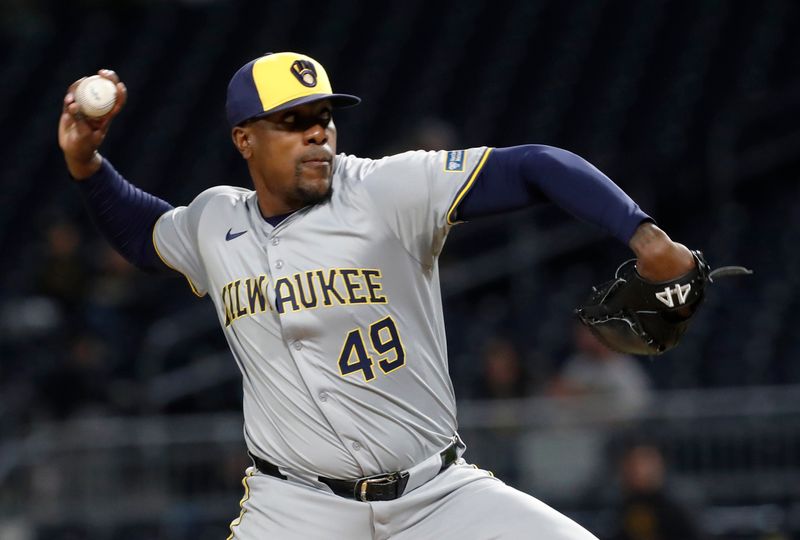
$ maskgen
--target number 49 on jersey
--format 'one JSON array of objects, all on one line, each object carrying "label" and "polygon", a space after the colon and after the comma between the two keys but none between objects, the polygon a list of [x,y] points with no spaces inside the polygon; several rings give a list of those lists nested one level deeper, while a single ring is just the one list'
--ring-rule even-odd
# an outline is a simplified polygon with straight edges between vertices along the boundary
[{"label": "number 49 on jersey", "polygon": [[356,372],[360,372],[365,381],[369,382],[375,379],[374,361],[373,354],[378,358],[378,365],[383,373],[388,374],[405,365],[405,351],[395,324],[392,317],[388,316],[373,323],[365,330],[368,341],[363,337],[362,328],[354,329],[347,334],[338,361],[339,369],[342,376],[346,376]]}]

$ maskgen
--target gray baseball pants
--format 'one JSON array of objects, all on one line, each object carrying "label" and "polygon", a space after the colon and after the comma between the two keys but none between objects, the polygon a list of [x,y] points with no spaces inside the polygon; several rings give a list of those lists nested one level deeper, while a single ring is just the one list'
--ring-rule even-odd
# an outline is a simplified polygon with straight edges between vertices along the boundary
[{"label": "gray baseball pants", "polygon": [[393,501],[367,502],[346,499],[323,490],[262,474],[255,467],[248,468],[241,514],[231,525],[229,540],[262,540],[268,538],[287,540],[463,540],[598,540],[593,535],[573,521],[533,497],[506,485],[489,473],[459,459],[456,463],[428,482]]}]

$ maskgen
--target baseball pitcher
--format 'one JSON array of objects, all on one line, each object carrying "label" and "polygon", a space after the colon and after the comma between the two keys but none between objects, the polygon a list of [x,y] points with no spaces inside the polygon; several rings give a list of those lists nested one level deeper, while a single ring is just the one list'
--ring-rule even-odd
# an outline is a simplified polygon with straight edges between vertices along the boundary
[{"label": "baseball pitcher", "polygon": [[454,394],[449,375],[437,260],[451,227],[465,221],[546,202],[554,202],[578,218],[597,225],[631,247],[635,255],[637,275],[647,282],[666,283],[694,272],[697,258],[684,246],[674,242],[608,178],[580,157],[561,149],[539,145],[442,151],[412,151],[376,160],[338,153],[333,111],[361,101],[353,95],[334,93],[324,67],[307,55],[287,52],[264,55],[241,66],[228,83],[226,110],[233,144],[247,164],[254,190],[221,185],[202,192],[186,206],[175,207],[133,186],[97,151],[126,98],[126,88],[112,70],[97,73],[117,84],[117,101],[110,114],[96,121],[83,115],[74,97],[75,83],[66,91],[58,137],[71,178],[76,181],[98,228],[124,257],[146,271],[182,274],[195,294],[212,299],[221,328],[243,376],[244,436],[254,465],[246,470],[241,511],[231,525],[229,538],[248,540],[371,539],[590,539],[595,537],[568,518],[464,460],[465,445],[458,435]]}]

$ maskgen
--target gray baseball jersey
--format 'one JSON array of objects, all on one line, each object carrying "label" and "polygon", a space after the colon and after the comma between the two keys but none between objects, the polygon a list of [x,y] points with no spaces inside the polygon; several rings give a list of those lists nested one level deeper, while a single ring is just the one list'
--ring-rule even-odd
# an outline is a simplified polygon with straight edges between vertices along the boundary
[{"label": "gray baseball jersey", "polygon": [[453,221],[455,209],[492,151],[486,147],[466,150],[433,152],[415,151],[375,160],[340,154],[334,161],[331,201],[298,210],[274,228],[261,216],[255,191],[229,186],[214,187],[200,194],[190,205],[173,209],[162,216],[154,228],[154,244],[164,262],[185,275],[197,295],[210,294],[228,342],[243,375],[245,436],[249,451],[287,470],[336,478],[355,478],[408,468],[447,446],[457,429],[455,400],[447,366],[447,352],[440,292],[437,259]]}]

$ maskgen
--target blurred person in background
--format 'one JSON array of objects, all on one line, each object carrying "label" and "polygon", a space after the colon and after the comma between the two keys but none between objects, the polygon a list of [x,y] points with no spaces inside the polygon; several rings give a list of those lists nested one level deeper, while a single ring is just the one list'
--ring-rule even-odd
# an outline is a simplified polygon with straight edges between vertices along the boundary
[{"label": "blurred person in background", "polygon": [[111,353],[106,344],[95,336],[87,333],[76,333],[66,351],[62,351],[51,370],[44,373],[37,386],[42,400],[36,404],[42,413],[51,418],[62,419],[75,415],[103,415],[111,412],[113,403],[111,363],[110,359]]},{"label": "blurred person in background", "polygon": [[636,443],[626,448],[619,463],[619,475],[623,498],[617,512],[617,532],[608,540],[701,540],[702,536],[697,517],[687,509],[666,486],[666,467],[664,458],[659,448],[651,444]]},{"label": "blurred person in background", "polygon": [[95,273],[86,294],[85,319],[90,329],[108,343],[113,343],[115,348],[123,357],[119,359],[120,364],[114,368],[131,369],[123,363],[137,352],[137,344],[141,338],[143,322],[148,320],[148,314],[144,312],[145,306],[153,303],[152,289],[149,283],[144,283],[139,272],[115,250],[106,243],[97,246],[95,266]]},{"label": "blurred person in background", "polygon": [[607,426],[611,423],[636,421],[648,405],[651,395],[650,381],[636,358],[610,350],[601,343],[586,326],[576,321],[573,328],[573,352],[544,386],[543,393],[556,401],[549,410],[553,427],[539,432],[529,443],[528,453],[531,457],[533,476],[539,483],[549,485],[549,490],[562,496],[572,493],[589,493],[607,483],[607,460],[605,449],[610,435]]},{"label": "blurred person in background", "polygon": [[[518,399],[529,396],[531,388],[530,379],[518,349],[510,339],[498,336],[493,338],[485,345],[481,361],[481,370],[473,383],[471,398],[481,400],[495,400]],[[514,427],[502,427],[515,424],[517,410],[502,408],[495,409],[493,418],[499,427],[488,428],[481,431],[481,435],[470,445],[474,455],[482,461],[491,461],[493,472],[511,485],[518,485],[521,478],[520,430]]]},{"label": "blurred person in background", "polygon": [[489,341],[483,352],[481,363],[482,369],[473,385],[472,398],[477,399],[502,399],[523,398],[530,395],[530,383],[526,368],[514,343],[506,338],[498,337]]},{"label": "blurred person in background", "polygon": [[626,414],[634,414],[643,410],[648,404],[652,393],[649,377],[637,359],[630,355],[623,354],[609,349],[599,341],[585,325],[576,321],[573,333],[575,351],[565,361],[562,367],[552,379],[547,390],[550,395],[560,397],[594,396],[603,399],[602,405],[611,411]]},{"label": "blurred person in background", "polygon": [[64,218],[58,218],[47,227],[43,254],[39,272],[35,279],[37,292],[55,301],[60,308],[68,318],[76,315],[84,299],[85,293],[90,281],[90,266],[81,248],[83,243],[79,229],[71,220]]}]

